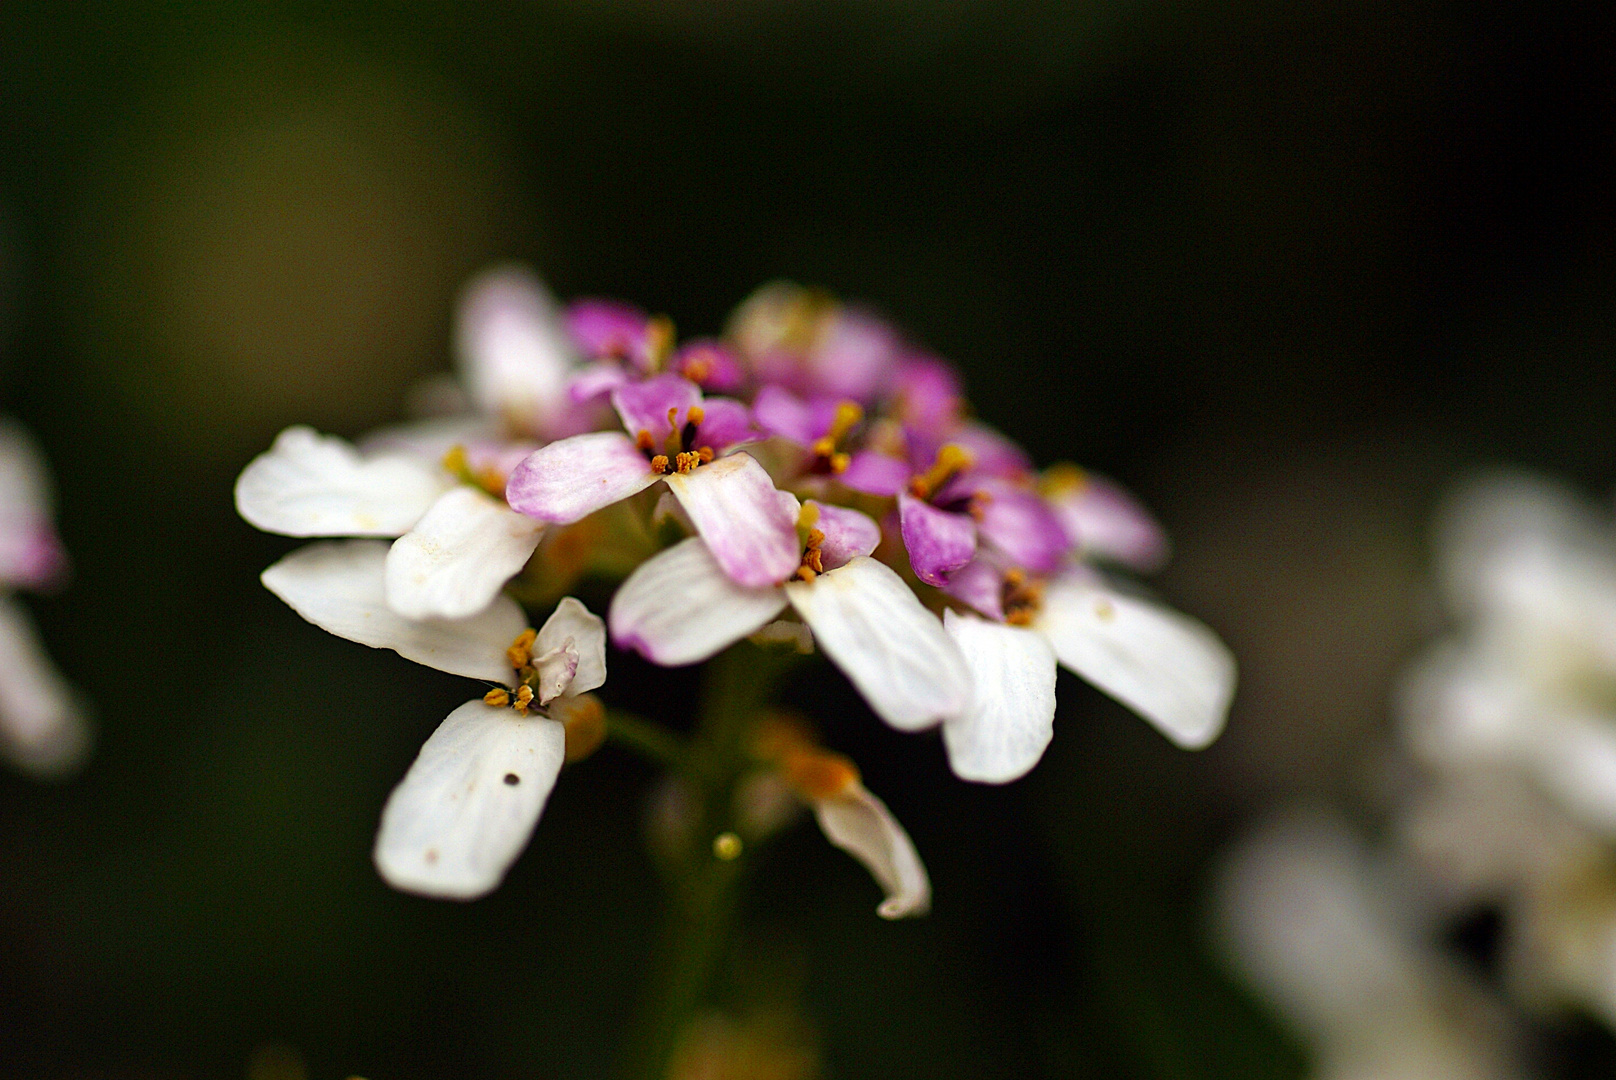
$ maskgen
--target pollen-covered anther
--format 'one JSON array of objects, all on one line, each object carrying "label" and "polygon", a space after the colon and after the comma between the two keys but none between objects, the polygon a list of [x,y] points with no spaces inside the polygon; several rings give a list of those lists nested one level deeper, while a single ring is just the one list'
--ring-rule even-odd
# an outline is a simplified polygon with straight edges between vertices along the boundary
[{"label": "pollen-covered anther", "polygon": [[973,460],[969,452],[955,444],[945,444],[938,452],[934,462],[926,472],[910,479],[910,493],[920,499],[928,499],[956,474],[972,465]]},{"label": "pollen-covered anther", "polygon": [[672,471],[669,459],[666,455],[658,454],[650,458],[650,466],[652,471],[657,474],[666,475]]},{"label": "pollen-covered anther", "polygon": [[651,433],[647,430],[642,429],[636,434],[635,444],[638,449],[643,453],[649,454],[655,450],[655,443]]},{"label": "pollen-covered anther", "polygon": [[681,475],[690,473],[702,463],[701,455],[696,452],[681,452],[675,456],[675,471]]},{"label": "pollen-covered anther", "polygon": [[509,692],[503,688],[496,687],[488,691],[483,698],[485,704],[498,708],[503,708],[509,705],[511,700]]},{"label": "pollen-covered anther", "polygon": [[796,580],[811,581],[824,572],[822,548],[826,535],[819,529],[810,529],[807,535],[804,549],[799,566],[793,575]]},{"label": "pollen-covered anther", "polygon": [[845,756],[815,747],[798,747],[787,753],[781,764],[781,770],[788,784],[807,799],[818,801],[842,795],[859,782],[861,776],[856,766]]},{"label": "pollen-covered anther", "polygon": [[1079,467],[1070,463],[1058,463],[1046,469],[1038,480],[1037,487],[1040,494],[1047,498],[1074,494],[1087,486],[1089,482],[1088,475]]},{"label": "pollen-covered anther", "polygon": [[531,686],[524,684],[516,689],[512,706],[519,714],[525,716],[534,703],[534,693]]},{"label": "pollen-covered anther", "polygon": [[518,635],[506,652],[506,659],[511,667],[519,671],[529,665],[532,657],[532,648],[537,636],[536,630],[528,628]]},{"label": "pollen-covered anther", "polygon": [[698,448],[695,452],[701,463],[706,464],[712,462],[716,456],[715,450],[710,446],[703,446]]},{"label": "pollen-covered anther", "polygon": [[1024,571],[1017,567],[1006,572],[1001,591],[1001,605],[1006,623],[1018,626],[1030,625],[1034,620],[1042,604],[1043,592],[1043,582],[1029,578]]}]

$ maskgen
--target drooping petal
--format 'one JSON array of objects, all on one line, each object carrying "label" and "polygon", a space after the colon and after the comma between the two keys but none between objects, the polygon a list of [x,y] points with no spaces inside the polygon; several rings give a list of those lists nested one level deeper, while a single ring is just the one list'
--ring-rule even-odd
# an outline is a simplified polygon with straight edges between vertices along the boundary
[{"label": "drooping petal", "polygon": [[738,585],[720,567],[701,538],[692,536],[641,564],[624,582],[614,597],[608,615],[612,637],[619,647],[632,649],[663,666],[680,666],[704,660],[765,625],[786,606],[786,595],[778,588],[749,588]]},{"label": "drooping petal", "polygon": [[461,485],[444,494],[411,530],[392,545],[386,561],[386,597],[390,608],[408,619],[462,619],[482,611],[530,558],[546,525],[514,511],[479,489]]},{"label": "drooping petal", "polygon": [[672,432],[668,414],[672,410],[682,425],[689,408],[703,403],[700,388],[681,376],[664,373],[637,383],[626,383],[612,392],[612,402],[626,430],[632,435],[647,431],[660,451],[666,439]]},{"label": "drooping petal", "polygon": [[948,574],[969,563],[976,550],[976,523],[969,515],[941,510],[904,492],[898,498],[901,534],[913,569],[920,580],[935,586],[945,585]]},{"label": "drooping petal", "polygon": [[475,406],[486,415],[515,420],[537,434],[552,434],[550,424],[564,416],[569,404],[566,392],[567,377],[579,359],[564,328],[560,308],[543,283],[524,268],[507,266],[491,270],[474,279],[462,294],[457,315],[456,342],[460,372]]},{"label": "drooping petal", "polygon": [[784,587],[794,607],[813,631],[817,643],[853,683],[878,715],[899,730],[919,730],[960,714],[970,705],[970,689],[964,658],[935,615],[925,609],[906,583],[889,567],[869,557],[856,557],[840,568],[818,576],[811,582],[790,582]]},{"label": "drooping petal", "polygon": [[264,531],[299,537],[332,536],[398,536],[409,530],[453,481],[436,463],[393,453],[366,460],[346,441],[297,425],[281,432],[270,450],[253,459],[238,479],[235,490],[236,509],[245,520]]},{"label": "drooping petal", "polygon": [[577,652],[578,663],[570,685],[565,692],[572,696],[599,688],[606,681],[606,631],[604,622],[574,597],[563,597],[554,612],[539,631],[534,646],[534,653],[546,653],[571,639]]},{"label": "drooping petal", "polygon": [[546,717],[517,715],[514,710],[496,708],[474,700],[455,710],[426,741],[414,763],[387,801],[372,857],[381,876],[393,887],[422,896],[472,900],[493,890],[526,845],[564,761],[564,724]]},{"label": "drooping petal", "polygon": [[527,623],[521,608],[507,596],[498,596],[480,614],[461,620],[410,620],[394,612],[386,602],[385,569],[389,545],[372,539],[313,543],[296,550],[263,572],[262,583],[305,619],[336,635],[371,647],[392,649],[406,658],[451,673],[494,682],[509,682],[512,672],[504,652]]},{"label": "drooping petal", "polygon": [[719,452],[739,444],[758,440],[760,434],[753,422],[751,412],[746,405],[736,400],[719,397],[705,398],[702,405],[705,415],[697,434],[696,445],[710,447]]},{"label": "drooping petal", "polygon": [[825,536],[821,544],[822,564],[827,571],[843,565],[854,557],[871,555],[881,539],[879,524],[859,511],[809,500],[809,504],[817,508],[816,528]]},{"label": "drooping petal", "polygon": [[978,491],[987,497],[979,501],[981,516],[977,524],[981,536],[1006,555],[1013,564],[1036,573],[1050,573],[1059,568],[1072,546],[1060,520],[1038,494],[1005,481],[989,478],[978,482]]},{"label": "drooping petal", "polygon": [[1153,571],[1166,562],[1170,548],[1165,532],[1150,513],[1125,489],[1105,477],[1068,467],[1055,467],[1045,472],[1041,485],[1044,494],[1060,521],[1071,543],[1087,555],[1112,560],[1139,571]]},{"label": "drooping petal", "polygon": [[6,756],[25,769],[41,776],[58,776],[70,771],[82,760],[90,745],[90,727],[76,694],[62,678],[41,645],[27,611],[10,598],[0,597],[0,743]]},{"label": "drooping petal", "polygon": [[1050,583],[1036,627],[1048,635],[1059,662],[1146,718],[1179,747],[1197,749],[1206,746],[1221,732],[1236,680],[1235,661],[1226,647],[1205,624],[1158,604],[1116,591],[1082,575],[1068,574]]},{"label": "drooping petal", "polygon": [[507,484],[506,499],[512,509],[539,520],[567,525],[648,487],[659,478],[631,439],[617,432],[595,432],[576,436],[543,446],[514,469]]},{"label": "drooping petal", "polygon": [[908,463],[892,456],[875,451],[865,450],[852,455],[847,468],[836,477],[845,486],[862,493],[886,497],[894,496],[905,490],[913,473]]},{"label": "drooping petal", "polygon": [[1055,708],[1056,660],[1048,641],[1036,630],[987,621],[970,614],[961,615],[951,610],[944,613],[944,627],[959,646],[971,676],[973,705],[963,715],[944,721],[944,739],[952,769],[961,779],[991,783],[1005,783],[1021,777],[1035,766],[1052,738]]},{"label": "drooping petal", "polygon": [[52,524],[52,488],[45,462],[28,433],[13,420],[0,420],[0,585],[38,587],[50,584],[65,573],[69,561]]},{"label": "drooping petal", "polygon": [[749,455],[742,453],[719,459],[688,474],[672,474],[665,478],[710,549],[713,557],[730,577],[743,586],[759,588],[780,583],[797,569],[801,554],[793,516],[787,509],[767,472]]},{"label": "drooping petal", "polygon": [[892,919],[924,914],[929,910],[931,889],[928,876],[910,838],[882,801],[856,782],[839,796],[814,801],[815,814],[827,839],[863,863],[887,895],[877,911],[883,918]]}]

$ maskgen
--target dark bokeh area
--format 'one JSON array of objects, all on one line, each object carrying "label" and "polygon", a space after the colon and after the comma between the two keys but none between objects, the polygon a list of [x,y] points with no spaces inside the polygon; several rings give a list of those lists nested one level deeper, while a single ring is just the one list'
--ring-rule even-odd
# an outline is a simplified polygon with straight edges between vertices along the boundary
[{"label": "dark bokeh area", "polygon": [[[1466,466],[1507,460],[1548,468],[1602,492],[1616,482],[1616,13],[1593,4],[1169,5],[1143,0],[901,0],[723,5],[674,0],[481,5],[158,4],[9,12],[0,29],[0,402],[34,429],[53,462],[75,578],[68,590],[31,602],[53,655],[97,703],[100,745],[84,773],[59,786],[0,776],[0,1072],[41,1077],[239,1077],[265,1045],[295,1048],[311,1077],[601,1077],[614,1060],[655,926],[659,890],[640,833],[652,771],[612,748],[565,772],[529,849],[494,897],[465,906],[391,893],[368,863],[378,811],[427,733],[466,695],[462,681],[323,635],[262,590],[256,574],[294,543],[258,534],[233,515],[233,477],[288,422],[352,435],[400,414],[411,382],[448,366],[452,299],[467,274],[497,258],[531,261],[562,295],[622,295],[705,334],[756,284],[783,275],[871,302],[964,369],[979,414],[1024,441],[1040,464],[1069,458],[1124,481],[1160,513],[1176,544],[1161,592],[1223,633],[1243,665],[1230,732],[1206,753],[1180,753],[1124,709],[1063,674],[1055,744],[1029,779],[1001,789],[954,781],[937,739],[888,731],[829,668],[812,669],[791,691],[906,824],[928,865],[937,898],[929,918],[888,925],[865,872],[806,827],[780,840],[757,864],[723,993],[750,1009],[801,998],[829,1077],[1294,1077],[1301,1053],[1220,970],[1205,930],[1205,875],[1216,848],[1270,799],[1351,785],[1357,750],[1384,728],[1388,685],[1426,628],[1424,527],[1434,495]],[[695,683],[613,654],[607,697],[675,722],[689,715]],[[1566,1057],[1584,1076],[1613,1060],[1602,1043]]]}]

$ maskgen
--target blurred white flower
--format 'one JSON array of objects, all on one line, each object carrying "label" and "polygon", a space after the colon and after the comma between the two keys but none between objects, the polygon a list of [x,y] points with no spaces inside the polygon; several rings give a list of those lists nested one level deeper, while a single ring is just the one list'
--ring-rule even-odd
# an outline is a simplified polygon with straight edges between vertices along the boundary
[{"label": "blurred white flower", "polygon": [[90,731],[84,705],[47,656],[26,610],[8,595],[13,589],[45,587],[56,582],[65,574],[67,563],[52,523],[52,493],[48,470],[34,443],[21,426],[10,420],[0,420],[0,748],[11,761],[25,770],[43,776],[62,775],[79,765],[90,745]]}]

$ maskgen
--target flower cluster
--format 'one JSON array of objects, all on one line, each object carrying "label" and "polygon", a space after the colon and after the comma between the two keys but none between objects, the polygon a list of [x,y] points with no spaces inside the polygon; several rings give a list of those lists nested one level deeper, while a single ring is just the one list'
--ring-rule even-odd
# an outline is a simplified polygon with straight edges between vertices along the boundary
[{"label": "flower cluster", "polygon": [[[430,893],[468,896],[495,886],[537,818],[572,727],[542,727],[564,701],[604,680],[602,629],[575,601],[565,601],[527,655],[503,656],[526,622],[512,598],[554,597],[584,571],[624,577],[606,616],[612,642],[665,666],[699,663],[747,637],[786,639],[824,652],[887,723],[906,732],[941,726],[952,769],[965,780],[1006,783],[1033,768],[1052,737],[1057,663],[1077,673],[1149,719],[1179,746],[1202,747],[1219,734],[1234,684],[1234,663],[1206,627],[1115,582],[1104,566],[1151,570],[1166,556],[1157,524],[1118,486],[1067,465],[1037,472],[1022,449],[972,416],[954,370],[870,313],[793,285],[768,285],[738,307],[722,338],[678,342],[669,321],[614,302],[587,300],[562,309],[526,271],[501,268],[470,285],[458,316],[459,382],[433,388],[440,414],[350,443],[296,426],[243,472],[236,490],[239,513],[258,528],[291,536],[336,538],[299,550],[265,573],[264,582],[305,617],[336,634],[503,687],[446,720],[388,806],[377,862],[394,885]],[[903,911],[922,908],[924,870],[909,866],[908,840],[850,772],[833,771],[845,781],[836,791],[798,784],[835,840],[848,807],[879,808],[880,861],[863,854]],[[499,791],[517,748],[543,767],[518,773],[520,794]],[[777,761],[804,761],[802,745]]]}]

